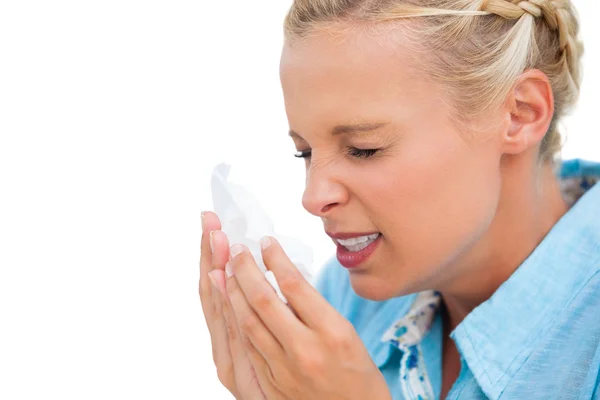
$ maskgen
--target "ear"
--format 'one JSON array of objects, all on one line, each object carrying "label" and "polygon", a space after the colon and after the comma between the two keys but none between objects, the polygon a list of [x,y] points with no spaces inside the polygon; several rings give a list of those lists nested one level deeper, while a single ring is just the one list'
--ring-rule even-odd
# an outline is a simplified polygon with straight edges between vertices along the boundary
[{"label": "ear", "polygon": [[506,108],[510,115],[510,125],[502,139],[503,153],[512,154],[518,154],[539,146],[550,126],[554,113],[554,98],[548,77],[541,70],[532,69],[524,72],[518,79],[512,91],[507,98]]}]

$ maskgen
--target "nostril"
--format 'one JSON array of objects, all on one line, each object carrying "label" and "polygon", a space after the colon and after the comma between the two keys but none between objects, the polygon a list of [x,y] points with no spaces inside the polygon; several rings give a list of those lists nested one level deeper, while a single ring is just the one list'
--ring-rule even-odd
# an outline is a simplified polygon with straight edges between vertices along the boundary
[{"label": "nostril", "polygon": [[327,205],[322,208],[321,212],[324,213],[328,211],[336,204],[338,203],[332,203]]}]

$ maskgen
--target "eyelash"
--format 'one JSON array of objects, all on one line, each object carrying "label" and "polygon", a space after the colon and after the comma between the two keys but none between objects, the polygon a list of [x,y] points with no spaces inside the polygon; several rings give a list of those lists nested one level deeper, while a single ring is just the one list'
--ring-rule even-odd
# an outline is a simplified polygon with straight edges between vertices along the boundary
[{"label": "eyelash", "polygon": [[[377,153],[381,149],[360,149],[353,147],[348,147],[348,154],[353,157],[358,158],[362,158],[366,159],[371,157]],[[312,152],[310,149],[305,151],[299,151],[293,155],[298,158],[310,158]]]}]

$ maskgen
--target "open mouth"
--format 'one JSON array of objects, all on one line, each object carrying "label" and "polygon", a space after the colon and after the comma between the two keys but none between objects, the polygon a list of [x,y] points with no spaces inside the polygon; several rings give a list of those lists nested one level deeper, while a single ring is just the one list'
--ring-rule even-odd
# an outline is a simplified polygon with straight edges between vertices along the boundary
[{"label": "open mouth", "polygon": [[337,246],[337,251],[336,256],[341,265],[347,268],[354,268],[359,266],[365,262],[376,250],[383,237],[379,232],[371,234],[345,239],[334,239]]},{"label": "open mouth", "polygon": [[378,233],[373,234],[364,236],[360,236],[355,238],[343,239],[335,239],[336,242],[347,250],[351,252],[357,252],[362,250],[366,248],[376,240],[382,234]]}]

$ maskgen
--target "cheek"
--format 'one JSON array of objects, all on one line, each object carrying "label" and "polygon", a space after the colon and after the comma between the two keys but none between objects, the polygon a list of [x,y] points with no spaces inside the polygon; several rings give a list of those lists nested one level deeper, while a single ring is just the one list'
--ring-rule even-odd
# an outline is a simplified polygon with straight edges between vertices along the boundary
[{"label": "cheek", "polygon": [[453,132],[430,144],[422,143],[410,147],[406,154],[388,159],[386,164],[381,166],[383,173],[370,179],[368,197],[372,202],[366,206],[376,214],[376,224],[381,229],[391,246],[389,256],[393,262],[386,262],[394,268],[403,270],[404,276],[417,279],[448,263],[482,234],[488,227],[495,214],[500,192],[500,180],[499,161],[494,159],[494,153],[490,149],[469,147],[460,139],[452,139]]}]

